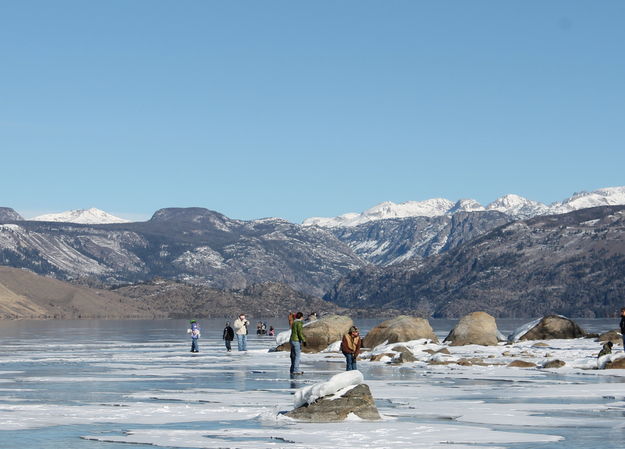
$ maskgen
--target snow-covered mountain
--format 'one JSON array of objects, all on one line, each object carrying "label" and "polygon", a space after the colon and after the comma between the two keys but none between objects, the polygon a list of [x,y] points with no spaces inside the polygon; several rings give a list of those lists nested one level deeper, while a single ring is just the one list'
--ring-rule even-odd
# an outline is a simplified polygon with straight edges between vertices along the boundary
[{"label": "snow-covered mountain", "polygon": [[396,218],[403,218],[420,216],[431,217],[445,215],[449,209],[453,207],[454,203],[446,199],[438,198],[419,202],[415,201],[411,201],[398,204],[389,201],[381,203],[367,210],[360,214],[354,213],[345,214],[338,217],[332,218],[313,217],[305,220],[303,225],[316,225],[325,227],[346,226],[356,226],[368,222],[378,220]]},{"label": "snow-covered mountain", "polygon": [[530,200],[515,194],[509,194],[495,200],[486,207],[487,210],[495,210],[520,219],[530,218],[539,215],[545,215],[551,213],[549,207],[542,203]]},{"label": "snow-covered mountain", "polygon": [[52,214],[45,214],[29,219],[33,221],[60,222],[86,224],[101,224],[124,223],[128,223],[129,221],[112,215],[106,212],[96,208],[91,208],[89,209],[81,209]]},{"label": "snow-covered mountain", "polygon": [[497,199],[485,207],[475,200],[471,199],[463,199],[456,202],[441,198],[431,199],[419,202],[411,201],[397,204],[389,201],[381,203],[361,213],[349,213],[334,217],[312,217],[304,220],[302,225],[307,226],[315,225],[329,228],[340,227],[351,227],[374,221],[395,218],[451,216],[459,212],[472,212],[488,210],[501,212],[516,219],[525,219],[541,215],[560,214],[591,207],[610,205],[625,205],[625,187],[610,187],[588,192],[580,192],[562,201],[547,205],[513,194],[509,194]]},{"label": "snow-covered mountain", "polygon": [[592,207],[600,206],[625,205],[625,186],[620,187],[611,187],[599,189],[591,192],[579,192],[564,201],[555,203],[550,206],[550,213],[555,214],[567,213],[572,211]]}]

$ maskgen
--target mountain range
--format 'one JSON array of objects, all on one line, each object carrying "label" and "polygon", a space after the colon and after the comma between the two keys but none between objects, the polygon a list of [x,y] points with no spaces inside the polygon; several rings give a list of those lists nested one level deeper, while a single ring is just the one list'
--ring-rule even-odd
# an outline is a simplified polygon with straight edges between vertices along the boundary
[{"label": "mountain range", "polygon": [[304,220],[303,224],[309,226],[314,225],[326,227],[352,227],[373,221],[397,218],[418,217],[432,217],[452,215],[461,212],[496,211],[509,215],[519,220],[541,215],[548,215],[565,213],[585,208],[609,205],[625,205],[625,187],[610,187],[588,192],[576,193],[564,200],[547,205],[513,194],[509,194],[497,199],[486,206],[472,199],[462,199],[455,202],[442,198],[430,199],[423,201],[410,201],[398,204],[389,201],[377,205],[361,213],[348,213],[333,218],[313,217]]},{"label": "mountain range", "polygon": [[[259,285],[271,283],[289,288],[308,298],[323,296],[339,306],[358,309],[399,310],[444,316],[459,314],[481,303],[496,315],[509,316],[541,309],[522,309],[522,301],[532,301],[527,292],[531,291],[555,308],[589,316],[608,312],[614,302],[613,293],[603,291],[605,306],[599,307],[589,300],[593,279],[611,285],[613,273],[619,273],[621,221],[609,218],[620,210],[612,204],[625,204],[625,187],[614,187],[574,195],[566,200],[547,206],[513,195],[503,197],[485,207],[472,200],[432,200],[395,205],[386,203],[352,216],[340,226],[331,218],[326,223],[312,218],[299,225],[277,218],[244,221],[229,218],[217,212],[201,208],[169,208],[156,211],[150,220],[143,222],[91,223],[117,218],[93,209],[61,214],[41,221],[24,219],[11,208],[0,208],[0,265],[25,269],[35,273],[85,286],[116,289],[149,284],[155,277],[175,281],[181,297],[195,290],[180,287],[179,283],[238,294]],[[542,276],[528,274],[544,259],[559,264],[569,258],[574,243],[582,248],[574,269]],[[476,274],[452,263],[459,254],[465,254],[480,275],[491,272],[493,285],[505,286],[498,301],[511,307],[498,307],[493,288]],[[579,239],[564,246],[549,246],[549,241],[570,239],[568,223],[572,221],[580,233]],[[562,291],[547,281],[556,277],[561,285],[578,285],[579,295],[550,293]],[[531,241],[534,254],[546,253],[538,259],[519,257],[526,244],[525,240]],[[502,239],[501,235],[509,235],[515,225],[527,231],[521,239]],[[584,287],[577,284],[580,270],[592,270],[593,278],[584,278]],[[589,212],[595,215],[582,224],[574,219]],[[591,243],[598,239],[611,242],[609,247]],[[490,238],[492,248],[486,251],[483,243]],[[621,293],[620,283],[614,281],[614,292]],[[606,260],[616,263],[615,268],[607,269]],[[562,297],[574,301],[565,308]],[[542,234],[546,242],[531,239]],[[561,298],[559,303],[547,301],[551,297]],[[521,277],[505,276],[506,270]],[[499,265],[482,262],[495,259]],[[169,313],[161,303],[158,309]],[[154,291],[165,287],[157,283]],[[182,302],[189,308],[194,302]],[[476,284],[468,281],[482,279]]]}]

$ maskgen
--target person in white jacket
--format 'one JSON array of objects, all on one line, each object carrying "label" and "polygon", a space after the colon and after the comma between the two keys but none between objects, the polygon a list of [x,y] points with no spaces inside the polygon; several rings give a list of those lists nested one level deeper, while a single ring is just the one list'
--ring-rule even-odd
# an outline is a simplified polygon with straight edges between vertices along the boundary
[{"label": "person in white jacket", "polygon": [[246,318],[245,314],[240,314],[238,318],[233,322],[234,330],[237,338],[238,348],[239,351],[247,351],[247,338],[249,322]]}]

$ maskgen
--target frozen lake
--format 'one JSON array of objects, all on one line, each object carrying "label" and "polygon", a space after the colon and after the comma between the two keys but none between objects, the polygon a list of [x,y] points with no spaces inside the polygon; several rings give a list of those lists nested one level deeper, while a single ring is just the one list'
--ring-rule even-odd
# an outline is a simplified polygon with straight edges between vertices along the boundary
[{"label": "frozen lake", "polygon": [[[132,447],[245,448],[370,448],[403,447],[428,448],[620,448],[624,447],[625,370],[593,370],[600,345],[589,339],[548,341],[548,347],[534,347],[532,342],[485,348],[472,346],[450,348],[451,357],[478,357],[502,363],[494,366],[427,365],[425,352],[421,361],[395,367],[381,362],[358,361],[358,366],[371,389],[384,420],[380,422],[351,421],[337,424],[313,424],[293,422],[278,413],[292,408],[294,390],[344,371],[344,359],[340,353],[303,354],[302,366],[306,374],[293,380],[288,377],[289,354],[267,352],[274,344],[273,338],[250,335],[246,353],[226,353],[221,338],[224,320],[201,320],[200,353],[191,355],[185,320],[157,320],[153,321],[0,321],[0,445],[3,449],[42,448],[120,448],[132,443]],[[556,357],[568,363],[561,369],[509,368],[504,364],[521,357],[534,362]],[[585,330],[601,332],[618,327],[615,320],[576,320]],[[431,320],[436,333],[443,338],[456,321]],[[498,320],[499,329],[506,335],[526,321]],[[355,320],[364,331],[381,320]],[[286,329],[286,322],[267,321],[280,331]]]}]

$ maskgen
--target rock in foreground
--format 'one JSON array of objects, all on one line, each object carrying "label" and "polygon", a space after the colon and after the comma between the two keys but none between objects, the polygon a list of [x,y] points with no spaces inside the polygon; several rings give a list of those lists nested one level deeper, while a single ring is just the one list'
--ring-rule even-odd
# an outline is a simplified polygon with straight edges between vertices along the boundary
[{"label": "rock in foreground", "polygon": [[487,346],[493,346],[498,344],[498,336],[499,334],[496,323],[495,318],[484,312],[473,312],[463,317],[445,339],[444,341],[449,343],[453,346],[460,346],[473,344]]},{"label": "rock in foreground", "polygon": [[358,371],[348,371],[334,376],[326,382],[309,386],[297,391],[295,395],[295,409],[285,414],[289,417],[298,420],[312,422],[332,422],[343,421],[351,414],[366,420],[377,420],[381,419],[368,385],[364,384],[362,374]]},{"label": "rock in foreground", "polygon": [[372,348],[385,342],[390,343],[403,342],[426,338],[438,344],[438,339],[434,333],[432,328],[427,320],[422,318],[401,315],[397,317],[383,322],[369,331],[363,341],[363,347]]}]

